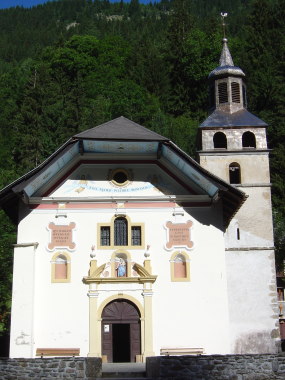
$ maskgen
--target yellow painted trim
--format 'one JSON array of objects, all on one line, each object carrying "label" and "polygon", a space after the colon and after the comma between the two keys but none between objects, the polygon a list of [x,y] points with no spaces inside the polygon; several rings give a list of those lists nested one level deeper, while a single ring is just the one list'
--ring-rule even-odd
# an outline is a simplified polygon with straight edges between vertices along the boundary
[{"label": "yellow painted trim", "polygon": [[[120,250],[116,250],[112,255],[111,260],[111,277],[100,277],[100,276],[104,269],[106,264],[105,263],[98,267],[97,266],[97,261],[92,260],[90,268],[91,268],[93,262],[94,270],[92,273],[89,270],[89,276],[83,277],[83,282],[87,284],[96,283],[96,284],[105,283],[140,283],[144,284],[147,283],[153,283],[157,280],[157,276],[150,273],[146,267],[144,267],[137,263],[131,261],[131,256],[129,252]],[[115,259],[118,254],[125,254],[127,257],[127,277],[115,277]],[[139,277],[134,277],[131,272],[133,268],[137,271]],[[149,269],[150,267],[150,260],[146,260],[149,262]]]},{"label": "yellow painted trim", "polygon": [[[130,217],[126,215],[121,215],[117,214],[119,215],[114,215],[111,219],[110,223],[98,223],[97,226],[97,247],[100,249],[108,250],[121,249],[145,249],[145,224],[143,223],[132,223]],[[123,217],[127,220],[128,224],[128,245],[124,246],[115,246],[114,243],[114,222],[117,217]],[[141,229],[141,245],[131,245],[132,236],[131,233],[132,227],[140,227]],[[110,229],[110,244],[109,246],[105,246],[101,245],[101,227],[109,227]]]},{"label": "yellow painted trim", "polygon": [[122,293],[123,294],[119,294],[111,296],[104,300],[98,308],[97,317],[98,321],[100,319],[101,321],[102,317],[102,315],[103,309],[111,302],[120,299],[124,299],[128,300],[136,305],[140,313],[142,320],[144,317],[144,309],[140,302],[135,298],[132,296],[127,295]]},{"label": "yellow painted trim", "polygon": [[[67,283],[71,281],[71,260],[69,254],[65,251],[57,251],[53,256],[51,262],[51,282],[54,283]],[[62,255],[66,257],[67,263],[67,278],[65,279],[56,279],[55,276],[55,262],[57,257],[59,256]]]},{"label": "yellow painted trim", "polygon": [[[189,264],[190,259],[188,255],[185,251],[175,251],[171,256],[170,262],[171,274],[171,281],[174,282],[185,282],[190,281],[190,262]],[[174,276],[174,262],[175,258],[177,255],[181,255],[184,256],[186,265],[186,277],[181,278],[177,277]]]},{"label": "yellow painted trim", "polygon": [[143,283],[141,284],[148,283],[154,283],[156,280],[157,276],[152,276],[148,277],[110,277],[104,278],[99,277],[95,278],[91,277],[83,277],[83,281],[85,284],[98,283],[96,284],[105,283]]}]

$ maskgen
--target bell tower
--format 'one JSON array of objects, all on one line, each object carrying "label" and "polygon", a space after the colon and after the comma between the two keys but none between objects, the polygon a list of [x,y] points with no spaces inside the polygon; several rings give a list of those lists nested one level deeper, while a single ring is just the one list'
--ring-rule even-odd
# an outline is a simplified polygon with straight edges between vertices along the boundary
[{"label": "bell tower", "polygon": [[[201,166],[246,193],[247,199],[241,207],[225,230],[225,241],[231,344],[232,353],[261,353],[278,351],[280,345],[276,286],[270,178],[269,165],[269,150],[267,146],[266,130],[267,124],[247,110],[245,75],[241,68],[234,65],[228,46],[228,42],[224,34],[222,50],[218,67],[209,74],[210,100],[210,116],[199,126],[198,137],[199,144],[198,157]],[[225,15],[222,14],[223,24]]]}]

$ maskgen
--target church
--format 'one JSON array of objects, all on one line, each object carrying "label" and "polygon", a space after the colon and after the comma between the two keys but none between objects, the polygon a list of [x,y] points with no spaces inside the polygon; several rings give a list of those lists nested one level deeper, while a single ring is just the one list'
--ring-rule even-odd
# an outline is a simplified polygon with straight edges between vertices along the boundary
[{"label": "church", "polygon": [[73,136],[39,166],[0,191],[0,205],[18,227],[17,242],[14,246],[14,259],[10,357],[33,358],[37,356],[76,355],[102,358],[103,362],[144,362],[148,356],[171,354],[221,354],[272,353],[280,351],[280,341],[276,285],[268,147],[266,135],[267,124],[247,110],[245,75],[241,68],[235,66],[224,37],[219,66],[209,74],[211,108],[209,116],[198,128],[197,161],[190,157],[170,140],[124,117],[120,117]]}]

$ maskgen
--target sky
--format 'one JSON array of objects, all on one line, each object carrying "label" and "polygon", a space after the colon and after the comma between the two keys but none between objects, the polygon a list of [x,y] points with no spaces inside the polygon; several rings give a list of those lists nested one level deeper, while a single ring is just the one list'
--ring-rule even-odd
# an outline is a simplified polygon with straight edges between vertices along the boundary
[{"label": "sky", "polygon": [[47,2],[47,0],[0,0],[0,9],[3,9],[11,7],[20,6],[29,7],[33,6]]}]

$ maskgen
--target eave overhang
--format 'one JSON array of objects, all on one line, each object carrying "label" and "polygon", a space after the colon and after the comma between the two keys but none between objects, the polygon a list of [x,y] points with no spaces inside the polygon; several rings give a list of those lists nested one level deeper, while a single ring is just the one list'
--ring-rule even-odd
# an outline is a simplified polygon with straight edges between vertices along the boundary
[{"label": "eave overhang", "polygon": [[[110,135],[109,128],[114,127],[112,121],[77,135],[69,140],[39,166],[4,188],[0,193],[0,205],[6,212],[13,222],[17,223],[18,205],[19,199],[24,202],[29,203],[45,183],[49,182],[54,177],[81,160],[86,154],[95,158],[104,155],[111,157],[115,160],[119,157],[127,160],[135,155],[146,158],[150,157],[158,162],[162,161],[167,164],[169,168],[179,172],[195,184],[200,190],[200,195],[204,195],[212,200],[222,199],[223,205],[224,226],[226,227],[246,198],[244,193],[204,169],[193,159],[170,140],[124,118],[119,118],[114,121],[116,126],[126,124],[129,128],[134,127],[135,131],[131,134],[121,133],[121,138],[115,133]],[[35,196],[39,202],[55,202],[58,200]],[[103,130],[107,131],[105,139]]]}]

